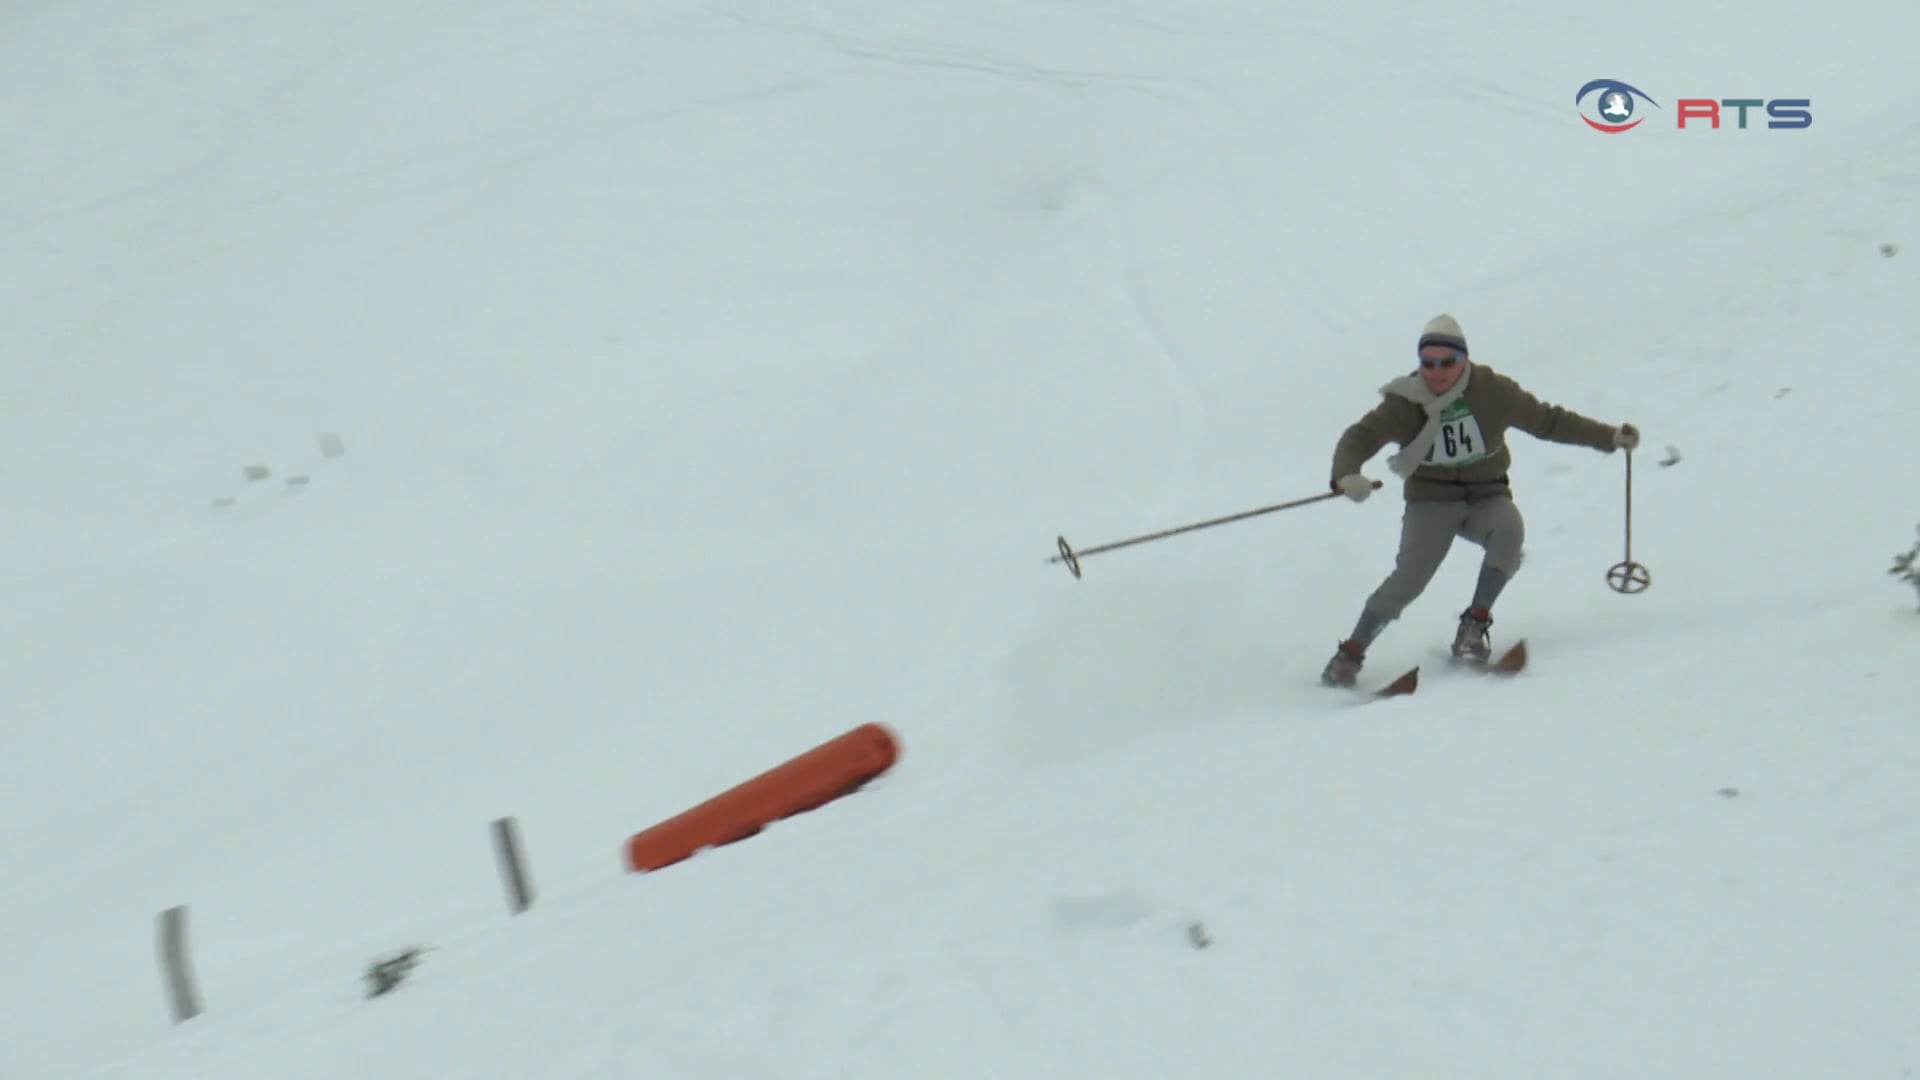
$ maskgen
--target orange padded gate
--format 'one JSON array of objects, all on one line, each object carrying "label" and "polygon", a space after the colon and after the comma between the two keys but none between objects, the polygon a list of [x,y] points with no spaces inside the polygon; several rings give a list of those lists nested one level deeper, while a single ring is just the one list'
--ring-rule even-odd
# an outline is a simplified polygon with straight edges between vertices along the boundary
[{"label": "orange padded gate", "polygon": [[752,836],[771,823],[812,809],[857,790],[892,767],[899,757],[899,744],[890,729],[870,722],[849,731],[684,812],[630,837],[624,851],[629,871],[651,872],[688,858],[703,849],[732,843]]}]

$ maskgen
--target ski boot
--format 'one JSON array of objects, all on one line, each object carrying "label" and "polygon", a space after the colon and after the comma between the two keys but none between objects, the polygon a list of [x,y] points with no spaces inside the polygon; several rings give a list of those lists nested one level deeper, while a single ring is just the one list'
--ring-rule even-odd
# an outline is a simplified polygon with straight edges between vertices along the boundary
[{"label": "ski boot", "polygon": [[1451,653],[1455,661],[1474,664],[1486,664],[1490,658],[1491,649],[1488,637],[1488,630],[1493,620],[1489,610],[1481,607],[1470,607],[1461,614],[1456,636],[1451,647]]},{"label": "ski boot", "polygon": [[1364,662],[1365,648],[1350,639],[1339,643],[1335,653],[1328,661],[1321,675],[1322,684],[1330,687],[1353,688]]}]

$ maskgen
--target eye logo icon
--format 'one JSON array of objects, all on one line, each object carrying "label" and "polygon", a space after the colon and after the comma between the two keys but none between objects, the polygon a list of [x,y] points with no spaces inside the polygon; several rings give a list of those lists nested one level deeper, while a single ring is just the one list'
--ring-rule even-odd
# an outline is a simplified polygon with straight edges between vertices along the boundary
[{"label": "eye logo icon", "polygon": [[[1646,118],[1638,115],[1637,99],[1644,100],[1646,104],[1658,107],[1658,103],[1636,88],[1620,80],[1602,78],[1590,81],[1580,88],[1576,96],[1576,106],[1583,120],[1593,129],[1607,134],[1619,134],[1637,126]],[[1591,95],[1596,112],[1590,115],[1586,102]]]}]

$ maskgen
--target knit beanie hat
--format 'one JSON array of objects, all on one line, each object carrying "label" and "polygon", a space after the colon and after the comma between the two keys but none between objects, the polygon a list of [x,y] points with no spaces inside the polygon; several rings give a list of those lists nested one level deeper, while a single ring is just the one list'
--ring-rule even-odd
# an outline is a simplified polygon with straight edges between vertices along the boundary
[{"label": "knit beanie hat", "polygon": [[1419,339],[1417,349],[1433,345],[1447,346],[1457,350],[1464,355],[1468,354],[1468,349],[1464,334],[1458,322],[1449,314],[1440,314],[1427,322]]}]

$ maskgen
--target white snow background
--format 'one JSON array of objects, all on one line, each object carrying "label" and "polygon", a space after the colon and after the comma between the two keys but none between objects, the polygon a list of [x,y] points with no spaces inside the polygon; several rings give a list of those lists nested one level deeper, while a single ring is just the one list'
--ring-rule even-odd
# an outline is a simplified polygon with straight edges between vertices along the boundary
[{"label": "white snow background", "polygon": [[[1620,2],[1607,5],[1228,0],[457,2],[235,0],[218,6],[26,1],[0,6],[0,658],[0,1078],[247,1078],[1835,1078],[1920,1076],[1920,612],[1886,567],[1914,539],[1920,333],[1920,6]],[[1359,506],[1339,499],[1087,558],[1081,581],[1048,560],[1058,534],[1083,547],[1325,491],[1333,442],[1411,362],[1419,325],[1443,310],[1462,320],[1477,358],[1546,399],[1645,432],[1633,469],[1632,546],[1653,587],[1623,597],[1603,577],[1624,556],[1625,456],[1513,438],[1528,561],[1496,608],[1495,645],[1530,640],[1530,670],[1497,684],[1441,670],[1480,555],[1466,543],[1372,653],[1369,681],[1427,665],[1416,696],[1362,705],[1314,680],[1395,549],[1398,481]],[[868,720],[898,732],[903,759],[868,790],[653,875],[622,870],[625,837]],[[1678,97],[1811,98],[1808,130],[1674,128]],[[204,1014],[173,1025],[155,959],[155,915],[186,903]],[[1604,136],[1581,124],[1574,91],[1599,76],[1644,89],[1642,128]],[[539,899],[508,915],[486,827],[519,821]],[[434,948],[394,993],[365,997],[366,963],[410,944]]]}]

